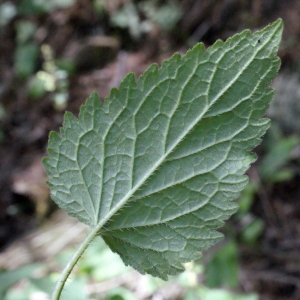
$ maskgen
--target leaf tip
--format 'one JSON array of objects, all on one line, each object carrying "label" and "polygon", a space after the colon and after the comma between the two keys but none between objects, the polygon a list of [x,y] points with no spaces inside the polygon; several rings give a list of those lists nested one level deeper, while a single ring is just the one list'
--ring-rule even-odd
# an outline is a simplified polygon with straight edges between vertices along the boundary
[{"label": "leaf tip", "polygon": [[266,35],[273,36],[274,40],[277,40],[279,45],[284,27],[284,23],[282,19],[280,18],[274,22],[268,25],[264,28],[263,29],[256,32],[255,34],[259,36],[261,36],[265,34],[265,33],[269,33]]}]

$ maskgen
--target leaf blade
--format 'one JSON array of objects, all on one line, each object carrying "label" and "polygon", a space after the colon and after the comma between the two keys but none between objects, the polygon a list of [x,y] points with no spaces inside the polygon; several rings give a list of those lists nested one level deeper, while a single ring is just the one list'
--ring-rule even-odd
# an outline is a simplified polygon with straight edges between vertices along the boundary
[{"label": "leaf blade", "polygon": [[261,118],[274,94],[269,86],[279,67],[279,61],[276,54],[282,30],[282,21],[279,20],[264,29],[251,35],[247,30],[224,42],[219,41],[205,51],[203,44],[198,44],[183,57],[176,54],[159,68],[153,64],[136,82],[132,74],[127,75],[118,89],[113,90],[102,106],[96,94],[92,95],[81,109],[78,120],[70,114],[66,114],[60,135],[51,134],[49,144],[49,158],[44,160],[46,170],[50,178],[48,183],[52,191],[52,198],[70,214],[94,228],[104,226],[99,233],[114,251],[120,254],[125,263],[133,266],[142,273],[148,273],[166,279],[167,275],[175,274],[182,269],[182,263],[198,258],[200,252],[220,239],[222,235],[214,230],[235,211],[237,205],[233,201],[248,181],[244,173],[255,158],[249,151],[260,142],[261,137],[268,127],[268,120]]}]

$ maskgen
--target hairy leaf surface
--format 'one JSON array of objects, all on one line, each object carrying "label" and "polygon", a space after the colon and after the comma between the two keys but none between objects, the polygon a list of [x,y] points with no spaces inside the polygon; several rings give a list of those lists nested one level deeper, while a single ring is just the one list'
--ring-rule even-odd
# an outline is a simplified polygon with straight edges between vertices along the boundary
[{"label": "hairy leaf surface", "polygon": [[72,216],[94,228],[99,228],[98,234],[102,236],[111,249],[119,254],[125,263],[132,266],[142,273],[146,273],[166,279],[168,275],[175,274],[183,270],[182,263],[198,258],[203,250],[220,240],[222,235],[215,230],[237,209],[234,201],[247,183],[247,177],[243,175],[255,158],[250,152],[259,142],[269,125],[269,120],[262,118],[274,93],[269,87],[281,63],[276,55],[282,32],[283,22],[279,20],[264,29],[252,34],[248,30],[236,35],[225,42],[219,41],[205,51],[203,44],[198,44],[183,57],[177,54],[163,63],[161,68],[153,64],[137,81],[132,73],[126,76],[117,90],[113,88],[110,95],[102,104],[96,94],[92,94],[80,111],[78,120],[70,113],[65,114],[64,122],[59,134],[51,132],[49,142],[49,156],[44,161],[53,200]]}]

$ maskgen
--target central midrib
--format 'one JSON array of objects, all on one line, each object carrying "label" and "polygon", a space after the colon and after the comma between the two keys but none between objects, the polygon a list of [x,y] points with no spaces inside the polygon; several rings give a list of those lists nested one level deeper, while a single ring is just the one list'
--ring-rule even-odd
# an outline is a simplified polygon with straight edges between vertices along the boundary
[{"label": "central midrib", "polygon": [[99,221],[99,222],[95,228],[96,229],[100,230],[105,223],[118,211],[124,206],[131,197],[150,177],[166,158],[193,128],[200,121],[203,116],[215,102],[220,97],[224,94],[248,67],[252,62],[256,56],[259,51],[264,48],[266,44],[268,44],[270,40],[274,35],[276,33],[279,26],[277,26],[267,40],[257,49],[249,60],[245,65],[229,83],[216,95],[209,106],[205,109],[203,111],[187,129],[187,130],[182,133],[170,148],[144,176],[136,186],[128,193],[124,197],[114,208],[110,210],[106,217]]}]

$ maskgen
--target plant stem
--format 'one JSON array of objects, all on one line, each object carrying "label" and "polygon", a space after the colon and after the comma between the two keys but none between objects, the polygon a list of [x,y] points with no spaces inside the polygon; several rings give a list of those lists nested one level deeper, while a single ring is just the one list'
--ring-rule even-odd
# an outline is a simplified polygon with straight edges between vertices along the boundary
[{"label": "plant stem", "polygon": [[134,192],[139,188],[141,184],[132,189],[130,193],[112,209],[110,211],[105,218],[102,219],[90,232],[84,241],[76,251],[71,259],[66,266],[61,274],[59,279],[55,287],[54,291],[52,295],[51,300],[59,300],[63,289],[66,282],[75,265],[89,245],[99,233],[100,230],[109,219],[120,209],[121,209]]},{"label": "plant stem", "polygon": [[56,285],[51,299],[54,300],[59,300],[63,289],[68,277],[79,259],[82,255],[91,242],[93,241],[99,231],[99,225],[92,230],[90,232],[84,241],[76,251],[71,259],[66,266],[61,274],[59,279]]}]

